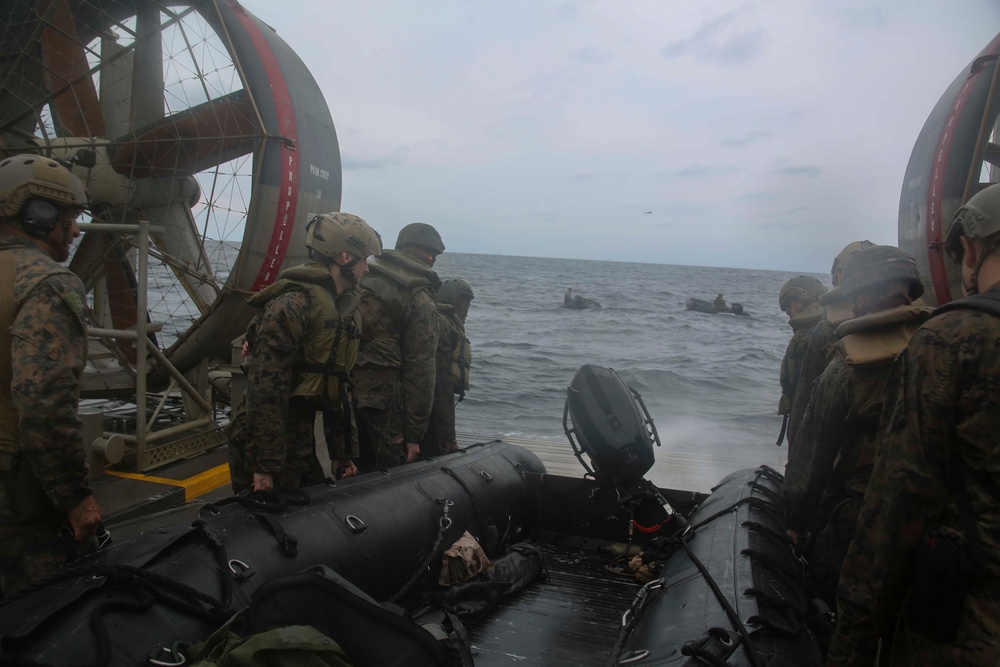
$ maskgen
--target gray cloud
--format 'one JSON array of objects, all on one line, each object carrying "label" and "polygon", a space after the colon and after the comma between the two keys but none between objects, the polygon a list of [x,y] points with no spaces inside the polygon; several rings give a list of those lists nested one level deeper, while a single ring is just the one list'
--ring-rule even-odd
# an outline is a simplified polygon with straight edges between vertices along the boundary
[{"label": "gray cloud", "polygon": [[812,178],[820,176],[823,172],[823,167],[812,165],[802,165],[798,166],[788,165],[790,166],[779,167],[775,168],[771,173],[778,175],[798,177],[808,177]]},{"label": "gray cloud", "polygon": [[725,138],[720,141],[720,146],[729,148],[736,147],[742,147],[751,145],[763,140],[771,138],[774,134],[770,131],[764,130],[751,130],[741,135],[732,137]]}]

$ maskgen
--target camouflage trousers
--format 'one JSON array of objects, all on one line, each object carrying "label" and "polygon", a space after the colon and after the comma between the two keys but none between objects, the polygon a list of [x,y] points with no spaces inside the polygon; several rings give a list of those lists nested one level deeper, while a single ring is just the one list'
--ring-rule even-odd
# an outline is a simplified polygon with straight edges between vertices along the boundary
[{"label": "camouflage trousers", "polygon": [[[272,473],[274,489],[294,489],[308,484],[320,482],[327,476],[317,459],[314,429],[316,410],[302,406],[291,406],[288,411],[286,463],[281,471]],[[256,465],[260,443],[250,442],[247,433],[247,416],[241,408],[228,427],[230,473],[233,490],[238,494],[253,487],[253,472],[257,470]]]},{"label": "camouflage trousers", "polygon": [[852,494],[835,506],[825,526],[814,535],[807,553],[810,575],[817,588],[817,592],[832,609],[836,609],[836,595],[841,570],[850,544],[854,536],[860,507],[860,498]]},{"label": "camouflage trousers", "polygon": [[[80,541],[74,541],[70,535],[66,516],[50,507],[28,520],[0,524],[0,585],[4,597],[8,597],[33,582],[43,579],[60,571],[67,562],[71,562],[96,550],[98,541],[93,537]],[[11,513],[8,507],[0,508],[0,513],[9,518]]]},{"label": "camouflage trousers", "polygon": [[901,620],[887,653],[891,656],[887,664],[891,667],[939,667],[994,666],[1000,664],[1000,596],[995,592],[976,592],[967,595],[960,616],[960,621],[956,642],[948,644],[940,643],[927,638],[908,627],[905,619]]},{"label": "camouflage trousers", "polygon": [[402,433],[402,411],[393,411],[374,408],[359,408],[357,412],[358,418],[359,442],[361,451],[360,464],[363,473],[374,469],[395,467],[406,463],[406,451]]},{"label": "camouflage trousers", "polygon": [[372,372],[355,372],[354,392],[357,402],[356,414],[358,425],[360,452],[358,464],[362,472],[380,468],[390,468],[406,463],[406,452],[403,433],[405,411],[403,401],[402,384],[396,372],[392,371],[377,370]]}]

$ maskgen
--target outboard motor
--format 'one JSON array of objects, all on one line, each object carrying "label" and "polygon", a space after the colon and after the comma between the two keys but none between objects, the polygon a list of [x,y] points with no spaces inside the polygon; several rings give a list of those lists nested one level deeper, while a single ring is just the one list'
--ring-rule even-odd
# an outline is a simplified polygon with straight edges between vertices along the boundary
[{"label": "outboard motor", "polygon": [[[563,421],[564,428],[576,455],[585,469],[599,481],[625,483],[641,479],[654,463],[653,443],[660,444],[653,422],[638,393],[626,384],[613,369],[589,364],[579,368],[568,389]],[[583,456],[585,452],[594,466],[593,471]]]},{"label": "outboard motor", "polygon": [[[568,388],[563,420],[564,430],[578,459],[587,471],[600,485],[612,485],[618,493],[619,504],[629,507],[635,526],[657,526],[656,531],[667,522],[678,528],[685,525],[683,517],[675,512],[656,487],[642,477],[652,466],[655,460],[653,445],[660,446],[660,441],[651,417],[638,392],[627,385],[613,369],[589,364],[579,369]],[[637,514],[643,518],[643,524],[638,523]],[[586,454],[594,468],[583,458]]]}]

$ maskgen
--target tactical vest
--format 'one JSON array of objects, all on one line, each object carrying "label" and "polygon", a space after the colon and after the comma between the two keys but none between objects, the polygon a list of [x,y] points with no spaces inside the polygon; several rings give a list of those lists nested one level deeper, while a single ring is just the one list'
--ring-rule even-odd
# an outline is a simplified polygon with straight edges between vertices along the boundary
[{"label": "tactical vest", "polygon": [[[247,299],[251,306],[262,307],[270,300],[290,290],[303,290],[309,295],[309,329],[306,340],[297,353],[292,366],[292,396],[321,399],[340,395],[347,378],[347,372],[354,366],[360,335],[361,317],[357,311],[358,299],[355,292],[349,291],[334,298],[335,286],[329,272],[319,264],[310,263],[284,270],[276,282]],[[251,352],[257,336],[256,321],[248,328],[247,337]]]},{"label": "tactical vest", "polygon": [[406,331],[404,311],[412,293],[425,288],[433,297],[433,293],[440,285],[440,281],[434,272],[414,258],[400,251],[385,250],[380,258],[374,259],[369,263],[370,273],[362,279],[361,286],[374,294],[386,307],[397,331]]},{"label": "tactical vest", "polygon": [[865,443],[858,452],[845,452],[848,456],[847,460],[838,461],[835,468],[845,475],[871,464],[874,459],[874,436],[869,435],[876,432],[884,401],[888,374],[888,367],[906,347],[911,337],[930,316],[933,309],[924,306],[907,305],[865,315],[847,321],[838,326],[837,333],[841,338],[839,344],[846,362],[852,369],[854,397],[852,420],[860,436],[864,436]]},{"label": "tactical vest", "polygon": [[[15,317],[20,308],[20,304],[15,303],[14,287],[16,256],[11,249],[2,249],[0,253],[0,471],[9,470],[13,456],[20,448],[19,427],[19,416],[12,406],[11,386],[13,378],[12,357],[13,338],[11,332]],[[23,286],[22,294],[29,295],[44,281],[62,274],[70,274],[69,270],[53,261],[47,270],[34,276],[32,282]],[[86,325],[82,318],[82,313],[78,313],[81,317],[80,323],[84,330]],[[86,358],[86,340],[84,336],[84,358]]]}]

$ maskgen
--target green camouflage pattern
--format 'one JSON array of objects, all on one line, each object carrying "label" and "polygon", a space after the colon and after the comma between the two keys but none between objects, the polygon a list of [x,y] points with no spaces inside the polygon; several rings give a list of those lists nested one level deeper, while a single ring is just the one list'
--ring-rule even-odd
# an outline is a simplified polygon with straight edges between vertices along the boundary
[{"label": "green camouflage pattern", "polygon": [[369,265],[371,273],[362,279],[360,289],[362,323],[362,338],[354,373],[355,396],[359,410],[359,427],[364,433],[362,440],[370,444],[376,467],[389,467],[406,462],[405,442],[419,443],[428,425],[433,404],[439,331],[437,304],[433,292],[441,282],[427,264],[406,252],[387,250]]},{"label": "green camouflage pattern", "polygon": [[445,304],[438,304],[439,314],[439,339],[436,357],[436,378],[434,390],[434,401],[428,427],[421,444],[421,452],[431,455],[448,452],[456,441],[455,409],[456,395],[464,388],[456,387],[457,381],[454,375],[453,366],[456,351],[465,339],[465,325],[452,306]]},{"label": "green camouflage pattern", "polygon": [[[834,347],[834,357],[814,383],[795,444],[790,449],[781,496],[789,529],[799,534],[813,533],[813,543],[807,553],[813,578],[819,586],[819,593],[833,608],[839,572],[853,533],[857,510],[870,478],[876,436],[893,355],[879,346],[879,354],[863,363],[850,359],[842,339]],[[905,306],[851,320],[853,334],[860,336],[898,334],[904,342],[929,312]],[[886,324],[894,316],[903,320]]]},{"label": "green camouflage pattern", "polygon": [[791,413],[794,398],[804,356],[809,329],[815,325],[821,317],[822,313],[817,303],[812,305],[796,317],[789,319],[789,325],[793,330],[793,335],[788,345],[780,366],[779,377],[782,393],[779,403],[778,414],[786,415]]},{"label": "green camouflage pattern", "polygon": [[[995,591],[973,590],[965,597],[955,644],[938,644],[909,629],[904,608],[910,585],[914,550],[923,535],[940,528],[961,533],[955,488],[955,458],[967,467],[1000,481],[1000,318],[964,309],[934,317],[919,329],[897,361],[889,381],[875,455],[873,475],[862,502],[854,537],[845,559],[838,592],[838,625],[828,656],[829,665],[873,665],[880,637],[884,644],[882,664],[944,666],[1000,664],[1000,599]],[[1000,582],[1000,499],[991,495],[979,480],[966,474],[965,479],[978,532],[987,556],[988,579]]]},{"label": "green camouflage pattern", "polygon": [[60,527],[67,524],[66,512],[92,493],[88,485],[88,470],[77,412],[81,377],[86,358],[83,286],[79,279],[27,240],[0,236],[0,251],[11,250],[14,260],[14,320],[9,330],[11,342],[11,366],[0,374],[10,373],[10,405],[7,413],[16,415],[18,440],[11,470],[0,472],[0,565],[6,594],[28,581],[58,570],[65,561],[67,545],[57,534]]},{"label": "green camouflage pattern", "polygon": [[798,379],[793,383],[794,393],[791,402],[787,431],[789,446],[789,457],[798,437],[799,428],[808,405],[813,383],[823,372],[834,356],[834,346],[839,339],[835,333],[837,325],[832,323],[823,317],[818,323],[808,330],[805,341],[802,343],[799,360],[793,363],[798,366]]},{"label": "green camouflage pattern", "polygon": [[[237,493],[252,486],[252,473],[271,473],[275,488],[297,488],[307,482],[323,480],[329,472],[322,470],[316,455],[314,428],[317,411],[322,409],[320,398],[291,397],[298,381],[292,365],[300,362],[311,330],[311,318],[314,314],[306,290],[291,289],[280,293],[265,303],[248,328],[248,342],[250,353],[243,362],[247,390],[244,404],[229,427],[229,455],[233,489]],[[335,396],[331,398],[332,432],[327,443],[332,460],[357,456],[356,435],[351,435],[352,448],[346,448],[347,428],[355,429],[352,415],[345,417],[340,400]]]}]

